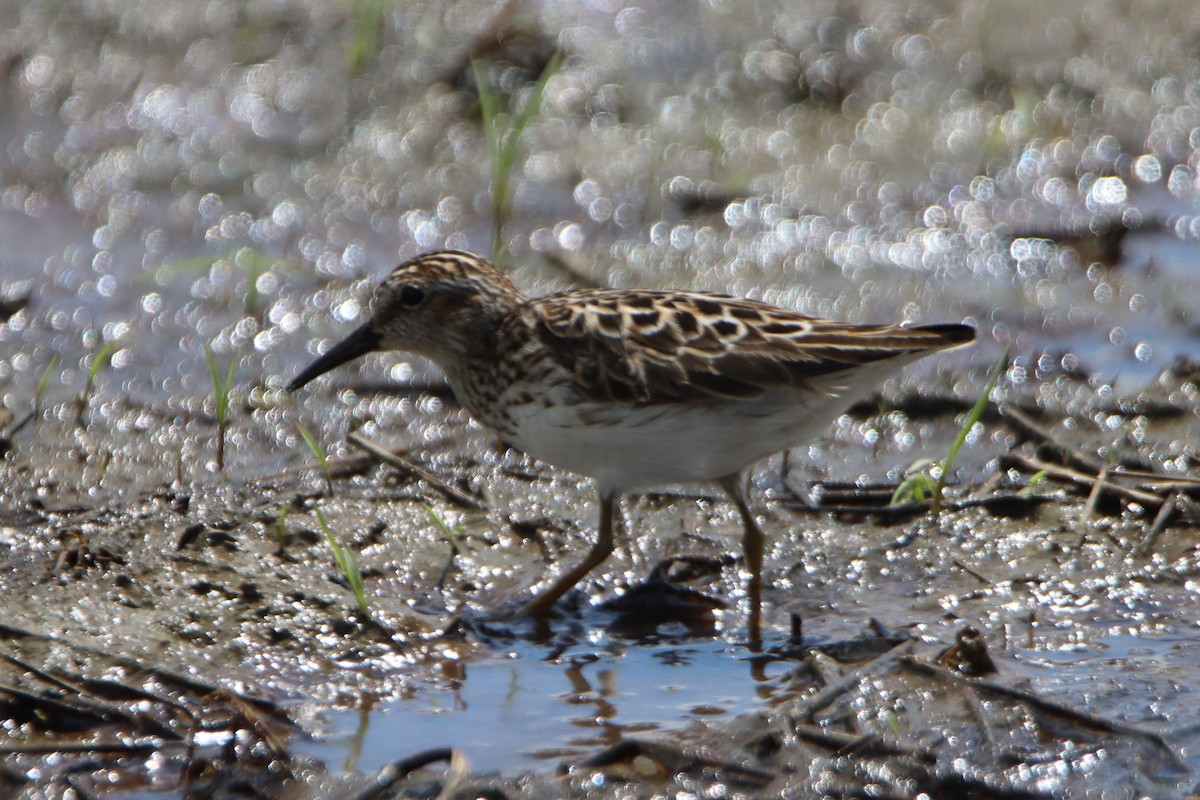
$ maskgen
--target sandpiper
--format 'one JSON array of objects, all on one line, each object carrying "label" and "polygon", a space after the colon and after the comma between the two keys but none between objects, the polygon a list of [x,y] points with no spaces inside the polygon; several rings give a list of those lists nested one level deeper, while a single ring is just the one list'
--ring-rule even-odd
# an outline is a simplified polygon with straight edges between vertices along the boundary
[{"label": "sandpiper", "polygon": [[287,387],[293,391],[333,368],[375,350],[402,350],[426,357],[439,366],[464,408],[505,442],[547,463],[594,478],[600,496],[598,538],[588,554],[520,608],[518,615],[543,613],[611,554],[616,503],[620,493],[656,485],[715,480],[728,494],[741,516],[751,638],[759,637],[764,537],[743,492],[745,470],[760,459],[819,437],[844,410],[904,364],[930,353],[971,343],[975,329],[963,324],[865,325],[826,321],[751,300],[689,291],[579,290],[532,299],[523,295],[509,278],[484,258],[468,252],[448,250],[427,253],[397,266],[375,291],[371,319],[303,370]]}]

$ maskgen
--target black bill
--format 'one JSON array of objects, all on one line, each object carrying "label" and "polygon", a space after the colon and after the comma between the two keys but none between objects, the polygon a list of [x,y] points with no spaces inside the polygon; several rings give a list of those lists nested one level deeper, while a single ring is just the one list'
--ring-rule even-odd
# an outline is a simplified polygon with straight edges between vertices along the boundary
[{"label": "black bill", "polygon": [[343,340],[317,359],[288,384],[287,389],[292,392],[302,387],[317,377],[343,364],[377,349],[382,338],[375,329],[372,323],[368,322],[356,330]]}]

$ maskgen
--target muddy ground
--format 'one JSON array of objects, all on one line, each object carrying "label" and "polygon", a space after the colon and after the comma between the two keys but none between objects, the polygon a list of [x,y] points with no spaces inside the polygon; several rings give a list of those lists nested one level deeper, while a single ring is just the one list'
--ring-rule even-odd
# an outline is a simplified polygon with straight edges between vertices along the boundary
[{"label": "muddy ground", "polygon": [[[1062,419],[1030,420],[1016,405],[988,414],[986,439],[1011,444],[987,482],[953,487],[943,512],[886,504],[890,488],[815,484],[774,461],[756,475],[756,496],[767,497],[765,523],[773,535],[768,564],[768,638],[760,651],[746,648],[735,564],[739,525],[721,498],[700,493],[635,496],[625,508],[637,536],[549,621],[510,623],[492,618],[548,569],[580,552],[590,522],[563,509],[588,509],[586,486],[515,455],[474,447],[477,457],[439,458],[440,476],[483,504],[475,510],[366,457],[336,464],[332,497],[318,471],[303,469],[254,482],[171,485],[125,503],[54,506],[32,496],[4,511],[3,627],[6,790],[17,796],[284,796],[613,797],[670,795],[828,797],[1172,797],[1188,793],[1200,738],[1194,653],[1197,555],[1191,481],[1148,477],[1087,483],[1087,435],[1075,428],[1079,450],[1065,449]],[[504,730],[473,730],[460,742],[392,739],[397,765],[378,774],[346,773],[305,755],[299,743],[324,731],[322,712],[339,707],[367,707],[462,680],[488,655],[515,653],[572,667],[591,643],[596,659],[611,658],[612,649],[668,644],[680,649],[713,636],[733,644],[722,680],[756,679],[766,699],[750,708],[722,707],[720,686],[712,686],[715,716],[614,735],[607,746],[532,740],[543,768],[480,775],[454,757]],[[359,559],[370,601],[370,617],[358,613],[313,516],[317,505]],[[955,398],[944,394],[929,419],[873,414],[846,423],[919,427],[930,440],[953,433]],[[1045,477],[1029,493],[1022,458],[1078,470],[1078,480]],[[700,556],[698,569],[678,561],[665,579],[631,592],[662,558]],[[429,517],[428,504],[461,532],[450,540]],[[615,596],[639,598],[633,606],[601,606]],[[581,680],[577,702],[602,689]],[[1106,411],[1144,419],[1133,405]]]}]

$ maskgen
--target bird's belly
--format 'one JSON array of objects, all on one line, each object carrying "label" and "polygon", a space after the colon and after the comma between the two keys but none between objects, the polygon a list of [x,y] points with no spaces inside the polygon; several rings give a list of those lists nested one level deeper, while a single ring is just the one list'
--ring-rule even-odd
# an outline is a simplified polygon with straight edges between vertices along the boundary
[{"label": "bird's belly", "polygon": [[504,436],[511,444],[547,463],[595,478],[603,488],[619,491],[672,483],[710,480],[740,471],[756,461],[784,449],[816,439],[841,412],[841,405],[831,408],[827,397],[814,404],[792,389],[772,391],[758,399],[638,407],[615,403],[532,403],[508,409],[513,431]]}]

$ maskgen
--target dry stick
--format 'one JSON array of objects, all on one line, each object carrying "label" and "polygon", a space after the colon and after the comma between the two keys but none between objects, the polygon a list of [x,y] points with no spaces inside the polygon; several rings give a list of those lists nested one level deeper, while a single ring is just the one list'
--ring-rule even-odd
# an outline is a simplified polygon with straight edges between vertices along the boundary
[{"label": "dry stick", "polygon": [[578,266],[571,261],[569,257],[562,253],[543,251],[541,255],[546,263],[567,277],[575,284],[573,288],[594,289],[603,289],[608,288],[603,281],[594,278],[587,274]]},{"label": "dry stick", "polygon": [[[1066,464],[1088,472],[1099,473],[1105,488],[1112,491],[1112,481],[1123,480],[1141,481],[1141,487],[1159,491],[1171,488],[1181,488],[1200,489],[1200,479],[1186,476],[1168,476],[1143,470],[1123,469],[1109,472],[1108,465],[1094,457],[1066,447],[1047,429],[1043,427],[1017,407],[1006,405],[1001,409],[1003,414],[1020,433],[1039,442],[1047,448],[1062,455]],[[1089,498],[1089,509],[1093,507]],[[1155,504],[1163,502],[1159,498]]]},{"label": "dry stick", "polygon": [[1104,489],[1107,485],[1107,477],[1109,470],[1106,465],[1097,475],[1085,505],[1085,516],[1090,519],[1096,518],[1098,512],[1098,505]]},{"label": "dry stick", "polygon": [[979,581],[982,585],[995,588],[996,582],[989,579],[977,571],[968,566],[958,559],[953,559],[951,563],[962,571]]},{"label": "dry stick", "polygon": [[1134,736],[1146,740],[1168,755],[1175,765],[1186,768],[1185,764],[1164,739],[1161,734],[1145,730],[1117,721],[1095,715],[1048,700],[1023,690],[985,679],[969,679],[941,666],[910,656],[900,656],[899,664],[914,671],[934,677],[956,687],[964,686],[1027,703],[1037,710],[1064,718],[1106,733]]},{"label": "dry stick", "polygon": [[983,705],[973,687],[969,686],[961,686],[961,695],[969,713],[975,720],[980,730],[984,743],[990,746],[994,746],[996,738],[990,721]]},{"label": "dry stick", "polygon": [[263,714],[262,711],[236,694],[229,694],[227,702],[237,710],[245,720],[251,723],[251,728],[272,751],[275,756],[284,756],[289,753],[286,740],[273,730],[268,715]]},{"label": "dry stick", "polygon": [[[363,455],[350,458],[330,460],[330,471],[335,479],[348,477],[361,474],[380,460],[370,455]],[[287,468],[254,479],[254,484],[260,486],[266,486],[282,480],[291,480],[298,476],[305,475],[312,472],[312,467],[307,464],[303,466]]]},{"label": "dry stick", "polygon": [[[7,654],[0,653],[0,658],[59,689],[72,694],[71,704],[107,719],[118,719],[138,727],[149,728],[158,734],[168,738],[182,738],[172,730],[155,719],[130,713],[81,686],[58,677]],[[151,696],[152,701],[159,702],[182,711],[195,721],[195,716],[178,704]],[[140,694],[142,690],[134,690]]]},{"label": "dry stick", "polygon": [[1000,487],[1006,476],[1003,471],[996,471],[991,474],[980,484],[969,491],[966,495],[967,499],[985,499],[995,494]]},{"label": "dry stick", "polygon": [[1080,452],[1066,446],[1049,430],[1043,427],[1019,408],[1010,404],[1004,404],[1001,408],[1002,415],[1023,435],[1042,444],[1060,455],[1067,465],[1098,474],[1107,465],[1097,458]]},{"label": "dry stick", "polygon": [[[832,505],[796,506],[785,502],[783,506],[796,515],[812,513],[847,514],[864,516],[869,515],[898,518],[922,515],[929,511],[930,506],[929,502],[910,502],[897,505]],[[1020,495],[1003,494],[984,497],[972,497],[959,501],[943,503],[942,510],[947,512],[958,511],[973,508],[982,508],[986,510],[1005,509],[1014,512],[1019,509],[1032,511],[1042,504],[1052,502],[1060,502],[1063,498],[1052,494]]]},{"label": "dry stick", "polygon": [[30,692],[15,686],[0,684],[0,693],[28,703],[43,713],[52,712],[106,722],[124,722],[139,729],[147,731],[164,740],[183,740],[181,735],[167,726],[149,717],[139,717],[116,707],[91,701],[64,698],[58,699],[46,695]]},{"label": "dry stick", "polygon": [[[1034,457],[1025,456],[1015,453],[1010,453],[1002,458],[1002,464],[1011,466],[1034,473],[1044,471],[1049,476],[1090,488],[1095,485],[1096,480],[1094,476],[1070,468],[1044,461]],[[1165,500],[1157,494],[1109,482],[1104,485],[1105,491],[1129,501],[1138,503],[1150,509],[1158,509]]]},{"label": "dry stick", "polygon": [[1144,539],[1132,549],[1131,555],[1138,558],[1146,556],[1153,548],[1161,534],[1175,517],[1180,496],[1178,492],[1170,495],[1159,510],[1152,523]]},{"label": "dry stick", "polygon": [[918,746],[912,746],[897,742],[889,742],[874,734],[856,735],[808,724],[795,724],[794,729],[795,735],[802,740],[837,753],[852,753],[859,756],[873,757],[901,756],[923,761],[933,754],[928,749]]},{"label": "dry stick", "polygon": [[901,657],[901,651],[910,649],[913,645],[912,640],[906,640],[857,669],[849,671],[835,682],[811,696],[797,700],[791,715],[802,721],[810,721],[814,714],[833,703],[836,699],[860,682],[870,673],[884,665],[889,665]]},{"label": "dry stick", "polygon": [[1129,469],[1123,469],[1113,474],[1117,477],[1127,477],[1143,480],[1149,485],[1167,487],[1185,487],[1200,488],[1200,478],[1191,477],[1183,475],[1169,475],[1141,470]]},{"label": "dry stick", "polygon": [[601,768],[639,757],[649,759],[675,773],[689,772],[701,768],[718,769],[724,772],[730,781],[762,788],[777,777],[774,773],[752,768],[739,763],[720,761],[701,753],[689,751],[670,743],[638,739],[624,739],[574,765],[583,768]]},{"label": "dry stick", "polygon": [[140,673],[149,675],[168,685],[204,695],[220,690],[235,695],[267,712],[275,714],[283,719],[287,719],[286,714],[274,703],[268,700],[248,696],[218,685],[204,682],[183,674],[170,671],[163,668],[147,665],[132,657],[110,653],[92,646],[73,642],[61,636],[26,629],[0,622],[0,636],[20,639],[29,638],[38,641],[51,642],[78,651],[106,659],[115,664]]},{"label": "dry stick", "polygon": [[347,441],[367,453],[382,461],[403,471],[407,474],[424,481],[453,501],[465,506],[476,509],[481,509],[485,506],[476,498],[454,487],[428,472],[413,462],[389,451],[361,434],[355,432],[348,435]]},{"label": "dry stick", "polygon": [[37,694],[13,685],[0,683],[0,694],[8,696],[16,700],[21,700],[38,709],[43,713],[55,712],[59,714],[69,715],[86,718],[95,722],[109,722],[113,721],[111,716],[104,711],[65,700]]},{"label": "dry stick", "polygon": [[436,762],[452,760],[455,751],[445,747],[426,750],[392,763],[384,767],[371,778],[371,784],[358,792],[349,796],[346,800],[372,800],[383,795],[412,772]]},{"label": "dry stick", "polygon": [[172,741],[154,740],[141,743],[109,743],[51,742],[0,744],[0,754],[7,755],[12,754],[43,755],[59,753],[114,753],[130,755],[150,754],[171,746],[190,746],[190,743],[182,740]]}]

